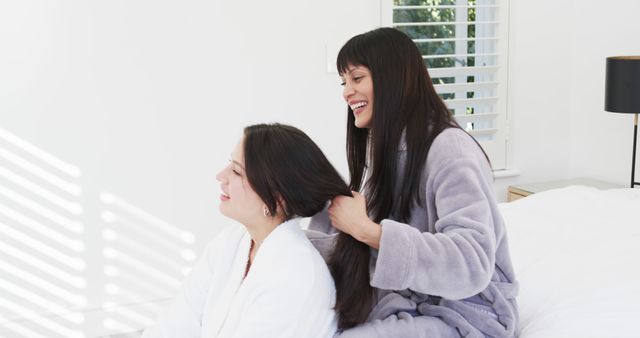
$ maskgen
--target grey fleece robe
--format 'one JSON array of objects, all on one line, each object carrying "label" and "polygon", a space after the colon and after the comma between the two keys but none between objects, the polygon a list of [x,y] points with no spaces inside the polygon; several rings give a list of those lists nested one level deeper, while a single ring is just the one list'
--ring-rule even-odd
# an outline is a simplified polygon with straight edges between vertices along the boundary
[{"label": "grey fleece robe", "polygon": [[[469,135],[457,128],[448,128],[436,137],[430,149],[421,179],[422,204],[414,206],[408,224],[398,222],[393,216],[382,221],[382,235],[379,250],[371,249],[370,284],[376,289],[376,301],[366,323],[335,335],[343,338],[354,337],[514,337],[518,318],[515,298],[519,290],[511,263],[504,223],[493,192],[491,169],[482,151]],[[332,226],[325,210],[312,218],[307,235],[326,260],[330,254],[337,232]],[[398,151],[399,173],[404,171],[406,145],[402,144]]]}]

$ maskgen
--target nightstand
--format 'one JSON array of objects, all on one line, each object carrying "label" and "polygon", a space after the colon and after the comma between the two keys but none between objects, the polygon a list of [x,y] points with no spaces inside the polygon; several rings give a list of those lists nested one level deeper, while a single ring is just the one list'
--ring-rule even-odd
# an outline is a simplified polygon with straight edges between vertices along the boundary
[{"label": "nightstand", "polygon": [[517,184],[508,187],[508,191],[507,202],[511,202],[521,198],[523,198],[532,194],[548,190],[560,188],[572,185],[580,185],[592,187],[602,190],[621,188],[625,188],[623,186],[589,178],[577,178],[573,179],[563,180],[525,184]]}]

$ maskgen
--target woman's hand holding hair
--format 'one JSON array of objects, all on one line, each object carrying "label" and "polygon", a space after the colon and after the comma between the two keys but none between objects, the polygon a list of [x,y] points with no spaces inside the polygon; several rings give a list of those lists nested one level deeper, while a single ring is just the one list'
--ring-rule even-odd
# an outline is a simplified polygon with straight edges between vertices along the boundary
[{"label": "woman's hand holding hair", "polygon": [[353,197],[345,196],[338,196],[332,199],[328,212],[331,222],[335,228],[352,236],[357,240],[366,244],[376,249],[379,249],[380,240],[382,232],[381,225],[370,220],[367,214],[366,207],[366,198],[358,192],[352,191]]}]

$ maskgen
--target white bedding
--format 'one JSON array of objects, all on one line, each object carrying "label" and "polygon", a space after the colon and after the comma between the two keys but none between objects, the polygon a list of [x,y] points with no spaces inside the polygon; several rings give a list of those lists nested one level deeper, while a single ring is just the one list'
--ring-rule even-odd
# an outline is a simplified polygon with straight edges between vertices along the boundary
[{"label": "white bedding", "polygon": [[620,189],[603,191],[583,186],[574,186],[535,194],[517,201],[500,205],[507,225],[510,247],[517,278],[520,283],[520,294],[518,298],[520,314],[519,336],[524,338],[541,337],[547,338],[558,337],[640,337],[640,189]]}]

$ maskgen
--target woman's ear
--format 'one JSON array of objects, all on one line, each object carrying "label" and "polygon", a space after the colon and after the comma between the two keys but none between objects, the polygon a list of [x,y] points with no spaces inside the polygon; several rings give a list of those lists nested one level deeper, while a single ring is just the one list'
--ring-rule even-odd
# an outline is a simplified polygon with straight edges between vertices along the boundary
[{"label": "woman's ear", "polygon": [[277,214],[283,215],[287,220],[291,215],[288,215],[287,211],[286,213],[286,205],[285,201],[279,193],[276,198],[277,200],[277,211],[276,209]]}]

